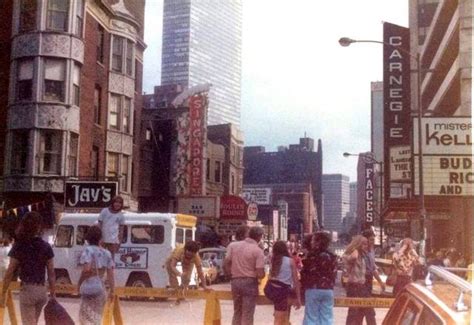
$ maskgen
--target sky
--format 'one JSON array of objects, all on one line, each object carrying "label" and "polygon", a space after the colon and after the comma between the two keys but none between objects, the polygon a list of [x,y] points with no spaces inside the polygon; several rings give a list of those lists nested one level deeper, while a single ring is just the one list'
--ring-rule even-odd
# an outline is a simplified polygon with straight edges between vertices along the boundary
[{"label": "sky", "polygon": [[[242,89],[241,128],[244,132],[245,146],[258,145],[266,146],[266,151],[275,151],[278,145],[296,144],[305,135],[316,140],[321,139],[323,148],[323,174],[346,174],[352,181],[356,180],[357,157],[343,158],[343,152],[356,153],[370,151],[370,82],[383,80],[382,46],[378,44],[362,43],[353,44],[349,47],[341,47],[338,43],[339,38],[346,37],[356,39],[383,40],[382,25],[384,21],[408,27],[408,0],[243,0]],[[145,19],[145,42],[147,46],[144,57],[144,92],[153,93],[153,86],[160,84],[161,68],[162,0],[146,0]],[[229,0],[197,0],[202,1],[233,1]]]}]

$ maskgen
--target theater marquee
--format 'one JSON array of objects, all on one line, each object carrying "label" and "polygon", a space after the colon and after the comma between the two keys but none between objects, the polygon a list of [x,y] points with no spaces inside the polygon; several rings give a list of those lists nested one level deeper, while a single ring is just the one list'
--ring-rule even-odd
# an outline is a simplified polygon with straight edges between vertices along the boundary
[{"label": "theater marquee", "polygon": [[[432,117],[424,117],[421,122],[422,128],[422,136],[424,191],[425,195],[442,196],[472,196],[474,180],[472,161],[472,123],[470,117],[448,117],[444,118]],[[414,119],[414,135],[413,137],[414,153],[416,157],[419,156],[417,119]],[[414,180],[415,184],[415,193],[419,194],[419,188],[418,159],[415,157],[415,175]]]}]

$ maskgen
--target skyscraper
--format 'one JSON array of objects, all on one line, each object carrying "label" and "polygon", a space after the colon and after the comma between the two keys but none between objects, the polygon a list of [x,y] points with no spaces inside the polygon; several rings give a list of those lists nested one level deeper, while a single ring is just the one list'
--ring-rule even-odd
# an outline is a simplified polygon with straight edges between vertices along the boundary
[{"label": "skyscraper", "polygon": [[208,125],[232,123],[240,127],[241,85],[241,45],[242,23],[242,5],[240,0],[203,1],[197,0],[164,0],[162,60],[162,74],[161,85],[179,84],[185,87],[191,87],[198,84],[207,83],[212,83],[209,99]]},{"label": "skyscraper", "polygon": [[341,174],[322,174],[322,181],[323,201],[324,209],[323,215],[324,219],[324,226],[325,230],[340,232],[342,231],[342,225],[343,219],[349,211],[349,202],[350,196],[349,181],[349,177]]}]

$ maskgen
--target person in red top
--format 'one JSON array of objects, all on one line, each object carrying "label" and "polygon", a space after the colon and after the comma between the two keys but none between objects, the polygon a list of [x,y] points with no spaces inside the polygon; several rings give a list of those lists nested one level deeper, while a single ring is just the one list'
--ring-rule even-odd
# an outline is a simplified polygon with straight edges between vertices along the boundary
[{"label": "person in red top", "polygon": [[299,256],[297,251],[294,251],[292,254],[292,258],[295,264],[298,271],[301,271],[302,265],[302,260],[300,256]]}]

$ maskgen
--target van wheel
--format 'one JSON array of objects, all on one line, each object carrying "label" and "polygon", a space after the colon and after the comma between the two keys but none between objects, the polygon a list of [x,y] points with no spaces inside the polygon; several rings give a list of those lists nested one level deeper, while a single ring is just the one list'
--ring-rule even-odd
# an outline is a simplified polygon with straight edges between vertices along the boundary
[{"label": "van wheel", "polygon": [[[152,288],[151,282],[148,276],[140,274],[136,274],[131,276],[127,284],[128,287],[148,288]],[[136,301],[145,301],[149,299],[148,297],[138,297],[134,296],[132,297],[128,297],[129,300]]]}]

